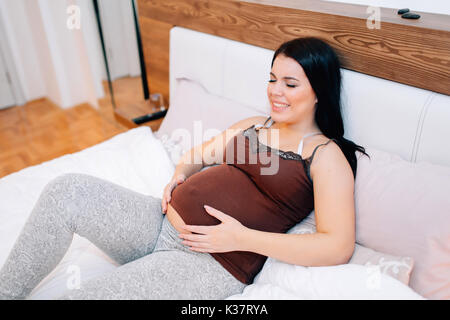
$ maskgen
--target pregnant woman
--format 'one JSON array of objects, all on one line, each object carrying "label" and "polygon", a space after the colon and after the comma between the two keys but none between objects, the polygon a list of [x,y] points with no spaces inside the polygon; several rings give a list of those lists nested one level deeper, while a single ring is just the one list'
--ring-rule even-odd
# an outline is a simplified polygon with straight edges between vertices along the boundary
[{"label": "pregnant woman", "polygon": [[[284,43],[274,54],[267,91],[271,107],[270,117],[253,117],[239,121],[217,136],[185,153],[176,167],[172,180],[165,188],[162,199],[140,194],[104,180],[83,174],[66,174],[58,177],[46,185],[0,273],[0,299],[25,299],[31,292],[60,262],[70,245],[75,233],[89,240],[121,265],[113,271],[82,283],[79,289],[68,290],[60,299],[222,299],[241,292],[261,269],[268,256],[292,264],[306,266],[326,266],[346,263],[353,254],[355,237],[354,181],[357,167],[356,150],[365,154],[364,148],[344,138],[344,130],[340,104],[341,77],[339,59],[327,44],[317,38],[299,38]],[[314,208],[317,233],[313,234],[284,234],[287,230],[305,218]],[[206,163],[218,165],[201,170]]]}]

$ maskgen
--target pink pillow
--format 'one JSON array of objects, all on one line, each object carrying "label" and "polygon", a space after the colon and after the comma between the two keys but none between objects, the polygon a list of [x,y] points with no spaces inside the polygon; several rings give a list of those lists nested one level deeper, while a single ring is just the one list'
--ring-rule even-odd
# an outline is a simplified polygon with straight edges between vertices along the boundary
[{"label": "pink pillow", "polygon": [[[176,129],[185,129],[190,135],[190,141],[191,147],[202,142],[198,140],[200,134],[203,141],[207,140],[221,132],[240,120],[254,116],[264,115],[264,113],[235,101],[218,96],[210,93],[199,83],[195,81],[183,78],[179,78],[176,92],[165,117],[156,135],[159,138],[166,136],[171,137]],[[194,130],[194,121],[201,121],[201,130]],[[212,129],[217,130],[215,133]],[[183,131],[178,130],[179,133]]]},{"label": "pink pillow", "polygon": [[412,257],[415,263],[410,280],[410,287],[426,298],[433,299],[450,299],[450,168],[425,162],[414,163],[408,162],[396,155],[371,148],[366,148],[366,152],[371,156],[371,161],[365,156],[358,155],[357,177],[355,183],[356,228],[356,241],[360,244],[378,251],[394,255]]}]

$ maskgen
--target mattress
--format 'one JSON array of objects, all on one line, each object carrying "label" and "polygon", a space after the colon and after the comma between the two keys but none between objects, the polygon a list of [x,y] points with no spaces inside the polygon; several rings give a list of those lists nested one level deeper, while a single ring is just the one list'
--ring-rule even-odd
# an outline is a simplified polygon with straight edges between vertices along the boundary
[{"label": "mattress", "polygon": [[[45,185],[54,178],[62,174],[72,172],[88,174],[105,179],[146,195],[161,197],[164,187],[172,177],[175,167],[170,156],[173,146],[171,142],[157,139],[149,127],[139,127],[117,135],[108,140],[84,150],[29,167],[0,179],[0,267],[4,263],[27,218]],[[254,283],[246,287],[243,293],[227,297],[232,300],[243,299],[421,299],[423,298],[401,282],[366,266],[350,264],[328,267],[307,267],[291,265],[269,258],[261,271],[256,277]],[[65,291],[79,287],[84,282],[97,276],[114,270],[118,265],[105,254],[86,239],[75,234],[72,244],[60,263],[33,291],[29,297],[30,300],[55,299],[62,295]]]}]

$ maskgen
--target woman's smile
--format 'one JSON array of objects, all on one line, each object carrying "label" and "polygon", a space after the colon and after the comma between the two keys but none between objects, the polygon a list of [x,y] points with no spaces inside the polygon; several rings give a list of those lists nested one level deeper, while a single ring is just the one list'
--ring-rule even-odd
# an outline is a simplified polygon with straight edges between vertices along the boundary
[{"label": "woman's smile", "polygon": [[271,103],[272,109],[273,111],[278,112],[283,112],[289,109],[290,105],[285,103],[278,102],[272,101]]}]

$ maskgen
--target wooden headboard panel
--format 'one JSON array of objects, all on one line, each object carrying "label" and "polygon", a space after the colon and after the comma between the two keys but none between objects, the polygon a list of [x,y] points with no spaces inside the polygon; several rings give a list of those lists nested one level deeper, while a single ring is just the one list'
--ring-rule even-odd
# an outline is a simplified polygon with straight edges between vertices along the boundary
[{"label": "wooden headboard panel", "polygon": [[169,97],[169,31],[175,25],[274,50],[284,41],[300,36],[315,36],[325,40],[336,50],[344,68],[409,85],[450,95],[450,16],[444,15],[421,13],[420,20],[408,20],[400,18],[394,9],[380,8],[380,28],[368,28],[367,20],[372,14],[367,12],[367,6],[355,5],[315,0],[252,0],[248,1],[204,0],[138,0],[138,10],[149,84],[151,92],[162,92],[167,101]]}]

